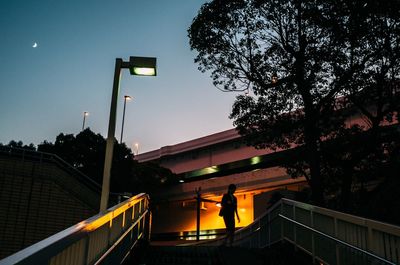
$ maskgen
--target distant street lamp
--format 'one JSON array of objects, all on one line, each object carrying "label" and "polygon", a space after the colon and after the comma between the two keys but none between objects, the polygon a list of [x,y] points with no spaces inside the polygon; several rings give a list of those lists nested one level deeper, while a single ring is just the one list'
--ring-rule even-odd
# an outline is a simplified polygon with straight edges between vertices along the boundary
[{"label": "distant street lamp", "polygon": [[121,133],[120,142],[122,145],[123,134],[124,126],[125,114],[126,106],[126,102],[132,99],[129,95],[125,95],[124,98],[124,102],[123,115],[122,122]]},{"label": "distant street lamp", "polygon": [[89,112],[85,112],[87,111],[83,112],[83,119],[82,132],[84,130],[85,126],[86,116],[90,115],[89,114]]},{"label": "distant street lamp", "polygon": [[276,72],[274,72],[271,77],[271,81],[274,85],[275,84],[278,82],[278,76]]},{"label": "distant street lamp", "polygon": [[132,75],[149,76],[156,76],[156,58],[146,57],[130,57],[129,62],[125,62],[120,58],[116,59],[112,94],[110,112],[108,132],[106,147],[104,167],[103,175],[102,190],[100,205],[100,212],[105,212],[107,209],[109,196],[110,180],[112,162],[115,132],[116,123],[117,103],[119,91],[119,86],[121,71],[121,69],[129,69]]},{"label": "distant street lamp", "polygon": [[138,155],[139,151],[139,143],[135,143],[134,145],[136,150],[136,155]]}]

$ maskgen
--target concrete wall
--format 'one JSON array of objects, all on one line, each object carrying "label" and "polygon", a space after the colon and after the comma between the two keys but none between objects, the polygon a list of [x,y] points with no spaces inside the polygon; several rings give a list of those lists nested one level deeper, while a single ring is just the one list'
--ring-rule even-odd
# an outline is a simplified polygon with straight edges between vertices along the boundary
[{"label": "concrete wall", "polygon": [[83,220],[97,213],[97,209],[93,204],[98,201],[100,196],[80,183],[65,171],[59,168],[56,164],[47,162],[38,162],[0,156],[0,259],[58,232]]}]

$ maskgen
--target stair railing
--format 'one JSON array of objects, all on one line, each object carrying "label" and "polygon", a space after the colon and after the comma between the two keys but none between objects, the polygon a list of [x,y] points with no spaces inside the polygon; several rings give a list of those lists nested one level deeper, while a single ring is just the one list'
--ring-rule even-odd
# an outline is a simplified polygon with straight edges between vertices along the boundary
[{"label": "stair railing", "polygon": [[[352,264],[356,265],[375,264],[400,264],[400,227],[319,207],[283,198],[260,217],[248,226],[235,231],[235,241],[233,245],[250,248],[264,248],[282,240],[292,243],[294,247],[303,250],[311,256],[314,262],[318,261],[322,264],[335,265]],[[225,238],[223,237],[216,240],[199,242],[200,245],[223,245]]]},{"label": "stair railing", "polygon": [[311,255],[314,261],[318,261],[324,264],[336,265],[351,264],[400,264],[400,227],[340,212],[295,201],[287,199],[281,199],[281,212],[279,215],[282,221],[282,239],[290,242]]},{"label": "stair railing", "polygon": [[123,260],[127,258],[133,248],[140,239],[149,239],[151,224],[151,215],[149,209],[149,198],[147,194],[139,194],[109,209],[104,213],[92,217],[60,232],[10,256],[0,261],[0,265],[47,264],[55,265],[68,264],[80,265],[89,264],[120,264]]}]

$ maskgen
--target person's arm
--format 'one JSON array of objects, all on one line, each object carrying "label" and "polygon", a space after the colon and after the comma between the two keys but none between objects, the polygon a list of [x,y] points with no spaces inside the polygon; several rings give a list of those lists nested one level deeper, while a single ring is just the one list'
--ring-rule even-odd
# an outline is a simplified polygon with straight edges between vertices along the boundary
[{"label": "person's arm", "polygon": [[238,220],[238,223],[240,223],[240,217],[239,217],[237,209],[234,211],[236,212],[236,216]]}]

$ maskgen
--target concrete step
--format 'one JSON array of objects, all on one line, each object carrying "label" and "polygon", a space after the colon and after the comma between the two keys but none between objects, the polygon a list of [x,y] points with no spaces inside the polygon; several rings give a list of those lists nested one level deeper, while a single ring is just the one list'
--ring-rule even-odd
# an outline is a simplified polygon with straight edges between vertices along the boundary
[{"label": "concrete step", "polygon": [[218,249],[217,247],[198,246],[194,247],[180,246],[149,246],[146,252],[144,259],[142,260],[142,264],[151,265],[216,265],[221,265]]},{"label": "concrete step", "polygon": [[302,265],[309,265],[313,264],[310,256],[300,250],[296,250],[290,243],[278,243],[268,248],[260,249],[251,249],[240,247],[210,246],[159,246],[149,245],[143,246],[135,251],[142,254],[140,258],[123,265],[282,265],[291,264]]}]

